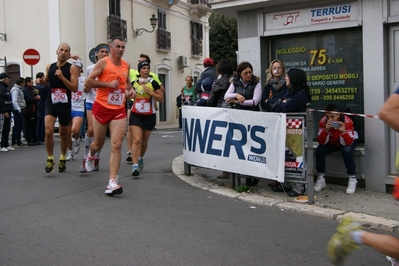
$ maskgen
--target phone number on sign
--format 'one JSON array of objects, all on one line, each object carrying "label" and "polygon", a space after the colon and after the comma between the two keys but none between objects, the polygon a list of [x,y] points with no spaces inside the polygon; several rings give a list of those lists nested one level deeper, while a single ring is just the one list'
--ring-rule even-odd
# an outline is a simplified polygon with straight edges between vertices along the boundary
[{"label": "phone number on sign", "polygon": [[357,88],[353,87],[351,88],[326,88],[324,92],[327,94],[331,94],[348,93],[358,93]]},{"label": "phone number on sign", "polygon": [[323,95],[322,98],[324,100],[353,100],[355,99],[355,95],[351,94],[349,95]]}]

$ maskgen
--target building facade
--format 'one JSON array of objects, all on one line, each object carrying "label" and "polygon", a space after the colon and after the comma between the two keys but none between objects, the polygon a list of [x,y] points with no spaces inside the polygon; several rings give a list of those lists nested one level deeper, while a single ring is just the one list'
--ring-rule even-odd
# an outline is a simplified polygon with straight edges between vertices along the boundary
[{"label": "building facade", "polygon": [[[24,77],[35,76],[37,72],[44,72],[48,64],[56,61],[56,50],[60,43],[68,43],[71,47],[71,53],[77,55],[81,58],[85,68],[92,63],[94,52],[93,48],[99,43],[108,42],[112,37],[121,36],[127,41],[124,58],[133,68],[137,68],[138,58],[141,53],[148,54],[151,59],[151,71],[157,74],[165,86],[165,102],[159,105],[159,111],[157,115],[157,125],[178,125],[178,112],[175,100],[183,85],[186,75],[192,75],[195,81],[203,69],[202,62],[204,58],[209,56],[209,34],[208,18],[211,10],[208,1],[202,0],[34,0],[0,0],[0,67],[0,72],[5,71],[12,75],[11,84],[19,76]],[[26,63],[23,56],[27,49],[35,49],[39,55],[39,62],[32,66]],[[156,24],[154,29],[150,23],[150,18],[156,18]]]},{"label": "building facade", "polygon": [[[399,86],[399,56],[398,52],[399,36],[399,0],[369,0],[347,1],[329,0],[311,1],[299,0],[295,1],[283,0],[211,0],[211,6],[213,10],[237,19],[238,23],[238,62],[247,61],[253,63],[255,74],[261,76],[264,84],[266,79],[265,71],[273,59],[281,59],[288,69],[294,67],[303,69],[307,74],[312,96],[312,109],[324,110],[326,104],[332,102],[339,106],[349,107],[354,113],[376,115],[386,99]],[[365,178],[366,189],[376,191],[385,191],[396,175],[395,158],[398,147],[398,135],[378,119],[355,117],[355,127],[360,136],[356,156],[358,178]],[[342,160],[339,155],[329,159],[327,172],[331,176],[346,175]],[[315,111],[314,117],[316,124],[323,114]]]}]

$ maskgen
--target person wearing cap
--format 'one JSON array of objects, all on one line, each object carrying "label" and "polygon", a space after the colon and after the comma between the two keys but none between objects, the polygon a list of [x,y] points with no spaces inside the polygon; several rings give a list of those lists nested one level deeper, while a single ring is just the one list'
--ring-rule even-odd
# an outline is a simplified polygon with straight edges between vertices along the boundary
[{"label": "person wearing cap", "polygon": [[0,73],[0,113],[4,118],[3,122],[0,152],[6,152],[16,150],[9,145],[9,136],[11,124],[11,114],[13,110],[12,99],[11,94],[8,88],[9,84],[9,80],[10,76],[6,73],[2,72],[4,73]]},{"label": "person wearing cap", "polygon": [[[130,130],[128,130],[126,135],[128,152],[127,151],[126,160],[128,162],[132,162],[131,152],[132,142],[132,138]],[[129,74],[130,79],[131,81],[135,81],[139,76],[139,71],[135,69],[130,69]],[[151,72],[150,71],[149,75],[152,79],[156,81],[160,86],[163,93],[165,89],[162,83],[159,79],[159,78],[155,73]],[[151,62],[150,57],[146,54],[141,53],[139,56],[138,63],[145,61],[151,64]],[[126,108],[127,106],[127,121],[129,121],[131,112],[130,110],[132,106],[133,101],[127,101]],[[154,102],[154,108],[158,111],[158,107],[157,102]]]},{"label": "person wearing cap", "polygon": [[[79,73],[78,82],[78,91],[72,92],[71,97],[71,120],[70,131],[68,135],[68,148],[67,156],[66,160],[69,161],[74,159],[74,155],[80,151],[80,129],[83,121],[85,104],[85,100],[86,94],[84,91],[84,82],[85,78],[79,74],[82,73],[83,65],[80,60],[74,60],[72,63],[77,69]],[[72,138],[69,137],[72,133]]]},{"label": "person wearing cap", "polygon": [[27,141],[28,146],[35,146],[37,143],[37,136],[36,132],[37,122],[37,103],[40,99],[40,95],[38,95],[38,91],[33,87],[33,81],[32,77],[25,77],[25,85],[23,88],[23,92],[26,103],[25,114],[25,130],[26,134],[25,137]]},{"label": "person wearing cap", "polygon": [[195,86],[195,91],[200,95],[198,98],[197,105],[201,106],[206,104],[206,102],[209,97],[212,86],[211,86],[214,80],[216,80],[218,76],[215,69],[213,68],[214,64],[213,60],[210,58],[205,58],[203,62],[204,70],[201,74]]},{"label": "person wearing cap", "polygon": [[23,117],[25,113],[26,103],[25,98],[23,92],[24,82],[25,84],[24,78],[21,77],[16,80],[16,82],[11,90],[11,93],[13,105],[13,113],[14,125],[12,131],[12,147],[15,148],[20,148],[22,147],[21,136],[23,121]]},{"label": "person wearing cap", "polygon": [[44,125],[45,113],[45,106],[50,89],[51,88],[47,85],[42,85],[44,78],[45,77],[43,72],[39,72],[36,74],[35,87],[38,91],[39,97],[40,95],[40,99],[38,102],[38,114],[37,133],[37,137],[38,141],[37,144],[40,145],[44,144],[45,140],[45,129]]},{"label": "person wearing cap", "polygon": [[110,56],[103,58],[97,62],[87,78],[84,84],[87,89],[98,88],[95,101],[92,106],[94,137],[94,141],[91,143],[85,166],[87,172],[93,171],[96,152],[102,149],[104,144],[107,130],[109,128],[111,135],[111,147],[109,180],[104,194],[112,196],[123,193],[123,188],[118,183],[118,174],[121,158],[121,149],[126,128],[126,120],[125,97],[129,99],[135,96],[134,90],[131,89],[131,85],[129,79],[129,73],[130,65],[126,61],[122,59],[125,49],[125,41],[120,37],[114,37],[109,44],[110,50]]},{"label": "person wearing cap", "polygon": [[[87,156],[89,152],[90,146],[94,139],[93,124],[92,107],[96,97],[97,88],[90,88],[84,87],[84,91],[86,94],[85,108],[86,110],[87,126],[86,135],[84,140],[84,144],[85,150],[83,161],[79,169],[79,172],[86,173],[85,163],[86,163]],[[104,43],[99,43],[95,48],[95,55],[96,61],[109,56],[109,48],[108,44]],[[99,171],[99,165],[100,155],[101,149],[96,152],[95,156],[94,165],[93,171]],[[91,64],[93,65],[88,66],[85,73],[86,80],[96,64]]]},{"label": "person wearing cap", "polygon": [[71,93],[78,91],[78,78],[79,74],[76,67],[67,61],[71,55],[71,49],[69,45],[65,43],[61,43],[58,47],[56,52],[57,56],[57,61],[51,64],[46,67],[45,77],[41,83],[46,85],[49,84],[50,88],[49,94],[46,101],[45,112],[45,143],[47,154],[47,160],[45,170],[46,173],[52,172],[55,163],[53,154],[54,150],[54,126],[58,117],[59,128],[60,146],[61,152],[58,167],[58,172],[64,172],[66,169],[66,158],[68,139],[71,136],[68,136],[71,118]]},{"label": "person wearing cap", "polygon": [[144,166],[143,158],[148,146],[148,141],[152,131],[154,129],[156,122],[156,110],[154,104],[155,101],[160,102],[164,102],[164,94],[159,84],[150,77],[150,65],[147,61],[143,61],[138,64],[139,77],[131,83],[136,93],[130,115],[129,126],[133,140],[133,144],[131,148],[132,152],[132,176],[139,176]]}]

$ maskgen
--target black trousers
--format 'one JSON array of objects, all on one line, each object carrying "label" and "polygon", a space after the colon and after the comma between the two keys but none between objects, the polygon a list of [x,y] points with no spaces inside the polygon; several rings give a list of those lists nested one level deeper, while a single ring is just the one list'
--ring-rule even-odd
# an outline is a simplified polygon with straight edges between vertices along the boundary
[{"label": "black trousers", "polygon": [[11,124],[11,112],[8,112],[9,116],[9,118],[4,118],[3,122],[2,133],[1,144],[1,148],[6,148],[10,146],[9,141],[9,136]]},{"label": "black trousers", "polygon": [[37,143],[36,129],[37,125],[37,112],[27,112],[26,111],[25,116],[26,135],[25,137],[27,142],[30,143]]}]

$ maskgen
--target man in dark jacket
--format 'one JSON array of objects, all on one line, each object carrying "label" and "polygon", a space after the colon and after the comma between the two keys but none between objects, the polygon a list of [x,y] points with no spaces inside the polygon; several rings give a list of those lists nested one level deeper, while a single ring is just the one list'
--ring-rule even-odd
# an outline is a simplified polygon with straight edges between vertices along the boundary
[{"label": "man in dark jacket", "polygon": [[212,59],[210,58],[205,58],[203,62],[203,65],[205,69],[201,74],[200,77],[195,85],[195,91],[200,95],[198,98],[197,105],[201,106],[206,104],[206,102],[209,97],[212,86],[213,81],[217,79],[218,75],[213,67],[214,63]]},{"label": "man in dark jacket", "polygon": [[38,113],[37,134],[37,138],[38,140],[37,144],[44,144],[45,136],[44,120],[45,116],[45,104],[50,90],[50,86],[41,85],[42,82],[44,78],[44,73],[39,71],[36,75],[36,77],[35,86],[38,91],[40,98],[38,102]]},{"label": "man in dark jacket", "polygon": [[35,146],[37,143],[36,131],[37,123],[37,103],[39,99],[40,101],[40,96],[36,93],[33,84],[33,79],[30,77],[25,77],[25,86],[23,87],[23,91],[26,104],[25,113],[25,125],[26,133],[25,137],[27,141],[28,146]]},{"label": "man in dark jacket", "polygon": [[9,80],[10,76],[6,73],[1,73],[0,76],[0,113],[3,115],[4,119],[2,130],[1,146],[0,151],[3,152],[7,152],[11,150],[16,150],[10,146],[9,143],[9,137],[11,121],[11,113],[13,110],[12,99],[10,91],[8,88],[9,84]]}]

